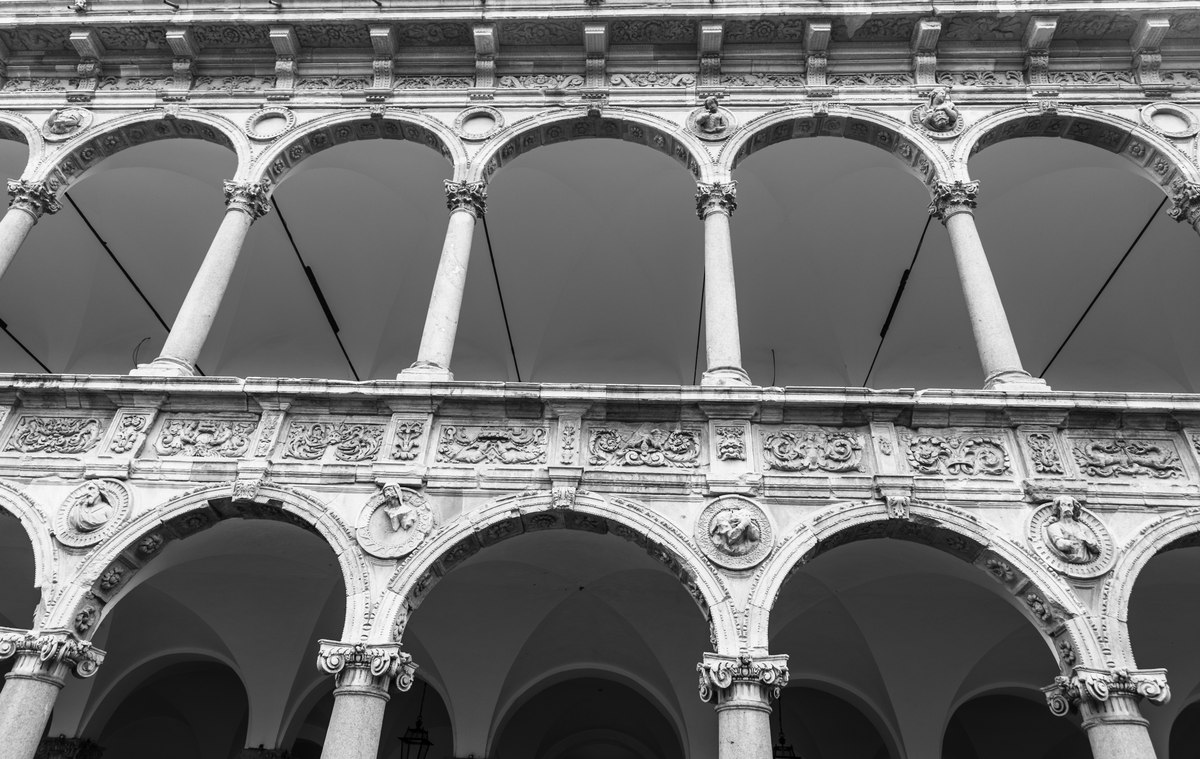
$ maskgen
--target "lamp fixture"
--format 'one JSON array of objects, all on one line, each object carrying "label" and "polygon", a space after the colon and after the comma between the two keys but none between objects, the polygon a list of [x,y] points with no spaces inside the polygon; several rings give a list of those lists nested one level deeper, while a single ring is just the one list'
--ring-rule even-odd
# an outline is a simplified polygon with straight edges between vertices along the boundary
[{"label": "lamp fixture", "polygon": [[415,725],[407,729],[400,740],[402,746],[401,759],[426,759],[430,749],[434,744],[429,739],[429,733],[423,726],[422,720],[423,706],[428,685],[422,680],[422,692]]},{"label": "lamp fixture", "polygon": [[778,700],[779,731],[777,743],[773,747],[772,759],[799,759],[793,747],[786,742],[783,726],[782,696],[784,691],[781,688]]}]

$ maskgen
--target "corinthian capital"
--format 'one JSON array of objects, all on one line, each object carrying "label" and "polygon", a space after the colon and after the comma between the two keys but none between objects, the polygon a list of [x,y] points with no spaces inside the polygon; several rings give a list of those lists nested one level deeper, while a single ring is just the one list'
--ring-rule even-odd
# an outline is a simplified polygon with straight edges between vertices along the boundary
[{"label": "corinthian capital", "polygon": [[479,219],[485,214],[487,194],[485,184],[481,182],[458,182],[446,180],[444,184],[447,198],[447,207],[452,212],[460,209],[470,211]]},{"label": "corinthian capital", "polygon": [[716,699],[720,704],[732,698],[747,698],[765,701],[768,695],[778,697],[780,690],[786,686],[789,678],[786,655],[754,657],[744,653],[738,656],[731,656],[709,653],[705,653],[702,661],[697,665],[700,698],[707,703]]},{"label": "corinthian capital", "polygon": [[38,633],[12,628],[0,628],[0,660],[16,657],[10,677],[22,677],[30,679],[48,680],[61,684],[68,671],[72,671],[77,677],[86,678],[95,674],[105,657],[105,652],[92,646],[89,641],[82,640],[69,630],[48,630]]},{"label": "corinthian capital", "polygon": [[397,689],[403,692],[411,688],[417,667],[410,655],[400,650],[399,644],[393,643],[382,644],[350,643],[321,640],[318,658],[318,669],[334,676],[337,689],[362,691],[378,695],[386,694],[389,680],[394,680]]},{"label": "corinthian capital", "polygon": [[1171,695],[1165,669],[1130,670],[1117,668],[1106,670],[1081,666],[1073,669],[1071,675],[1057,675],[1053,684],[1042,689],[1051,712],[1057,716],[1065,716],[1075,707],[1086,719],[1105,720],[1142,721],[1135,704],[1143,698],[1156,705],[1167,703]]},{"label": "corinthian capital", "polygon": [[703,219],[715,211],[731,216],[736,209],[736,181],[731,181],[727,183],[698,183],[696,196],[697,212],[698,218]]},{"label": "corinthian capital", "polygon": [[270,190],[268,182],[264,180],[256,183],[225,181],[224,185],[225,203],[228,208],[241,211],[249,215],[255,220],[267,214],[271,209],[268,199]]},{"label": "corinthian capital", "polygon": [[957,213],[973,211],[977,205],[977,199],[979,192],[979,181],[966,182],[962,181],[946,182],[938,181],[933,188],[931,202],[928,208],[930,214],[942,221]]},{"label": "corinthian capital", "polygon": [[7,183],[7,188],[10,199],[9,207],[19,209],[33,216],[35,220],[40,218],[45,213],[53,214],[60,210],[62,206],[56,196],[55,192],[51,190],[45,181],[37,182],[9,179]]},{"label": "corinthian capital", "polygon": [[1197,231],[1200,231],[1200,183],[1188,182],[1177,188],[1172,198],[1172,206],[1167,212],[1170,217],[1180,222],[1187,222],[1197,227]]}]

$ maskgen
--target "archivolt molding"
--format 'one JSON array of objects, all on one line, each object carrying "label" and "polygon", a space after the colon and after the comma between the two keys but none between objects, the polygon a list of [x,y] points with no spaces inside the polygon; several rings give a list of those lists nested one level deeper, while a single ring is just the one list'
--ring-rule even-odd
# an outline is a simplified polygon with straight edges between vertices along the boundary
[{"label": "archivolt molding", "polygon": [[714,167],[707,150],[699,140],[679,125],[647,112],[623,108],[604,108],[601,115],[589,115],[588,110],[583,107],[540,113],[507,126],[486,142],[473,159],[466,181],[488,181],[499,168],[521,155],[543,145],[579,139],[594,138],[618,139],[647,146],[669,156],[687,168],[694,178],[700,181],[712,181]]},{"label": "archivolt molding", "polygon": [[36,588],[47,589],[56,582],[58,571],[58,555],[55,544],[51,536],[52,532],[47,511],[26,494],[7,484],[0,482],[0,506],[18,519],[29,537],[35,564],[34,582]]},{"label": "archivolt molding", "polygon": [[320,535],[338,558],[347,594],[346,622],[343,637],[349,639],[360,625],[365,627],[370,595],[370,570],[366,559],[355,543],[353,530],[314,495],[298,489],[263,482],[254,493],[239,492],[245,483],[237,482],[203,487],[178,496],[160,506],[148,510],[94,549],[56,598],[49,601],[45,626],[71,628],[83,638],[90,638],[113,603],[119,600],[137,572],[159,555],[168,542],[189,537],[229,518],[269,519],[288,522]]},{"label": "archivolt molding", "polygon": [[694,545],[676,526],[646,507],[628,499],[578,491],[571,506],[563,508],[554,491],[534,491],[499,498],[444,525],[397,567],[376,615],[381,622],[373,627],[371,641],[400,641],[409,618],[439,579],[484,547],[526,532],[565,528],[604,534],[609,533],[640,545],[675,574],[709,621],[712,643],[717,653],[734,655],[741,649],[730,594],[724,579],[705,562]]},{"label": "archivolt molding", "polygon": [[946,154],[932,140],[908,124],[885,114],[859,107],[831,103],[817,106],[806,105],[770,112],[744,125],[723,147],[718,159],[716,171],[719,176],[729,175],[749,155],[769,145],[793,139],[828,136],[852,139],[880,148],[892,154],[904,168],[930,187],[951,175],[951,166]]},{"label": "archivolt molding", "polygon": [[37,126],[24,114],[8,110],[0,111],[0,139],[25,143],[30,150],[26,166],[33,167],[40,159],[45,147],[45,142]]},{"label": "archivolt molding", "polygon": [[107,157],[144,143],[168,139],[199,139],[228,148],[237,155],[238,167],[234,180],[243,177],[251,162],[251,146],[241,128],[225,118],[209,111],[178,108],[160,108],[137,112],[95,123],[67,141],[55,150],[46,152],[34,171],[33,180],[46,180],[54,190],[61,193],[80,180]]},{"label": "archivolt molding", "polygon": [[858,540],[876,538],[898,538],[931,545],[980,568],[1002,584],[1013,597],[1012,602],[1034,625],[1060,660],[1071,659],[1087,665],[1100,652],[1084,626],[1071,623],[1087,611],[1070,587],[1037,561],[1036,557],[1002,535],[1000,530],[957,508],[905,498],[890,498],[885,501],[868,501],[837,504],[821,510],[783,539],[775,552],[755,574],[749,600],[748,640],[751,650],[769,650],[769,615],[787,578],[803,565],[827,550]]},{"label": "archivolt molding", "polygon": [[403,140],[425,146],[436,151],[452,164],[454,178],[459,179],[467,173],[469,160],[465,146],[452,129],[436,119],[414,110],[388,109],[360,109],[325,116],[301,124],[281,135],[253,164],[247,175],[259,179],[266,179],[274,185],[280,184],[295,167],[310,156],[340,144],[355,141],[377,139]]},{"label": "archivolt molding", "polygon": [[955,176],[959,179],[968,180],[967,166],[969,159],[978,152],[999,142],[1022,137],[1057,137],[1087,143],[1124,157],[1139,167],[1140,172],[1168,193],[1185,183],[1200,181],[1200,169],[1169,139],[1126,118],[1083,106],[1059,104],[1051,111],[1033,103],[993,113],[972,124],[956,142],[954,153]]}]

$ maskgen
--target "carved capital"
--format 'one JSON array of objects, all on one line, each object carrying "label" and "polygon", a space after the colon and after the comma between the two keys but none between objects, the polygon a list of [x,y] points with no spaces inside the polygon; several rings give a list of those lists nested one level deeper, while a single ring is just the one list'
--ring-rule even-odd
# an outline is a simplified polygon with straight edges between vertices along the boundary
[{"label": "carved capital", "polygon": [[9,207],[21,210],[31,215],[36,220],[46,213],[53,214],[60,210],[62,206],[55,194],[44,181],[40,182],[34,182],[26,180],[10,180],[6,181],[10,202]]},{"label": "carved capital", "polygon": [[452,212],[459,210],[467,210],[478,218],[482,218],[486,210],[487,193],[485,184],[481,182],[458,182],[446,180],[445,185],[448,209]]},{"label": "carved capital", "polygon": [[250,215],[254,221],[270,212],[271,208],[268,200],[270,189],[266,180],[255,183],[224,181],[224,188],[225,200],[227,208],[238,210]]},{"label": "carved capital", "polygon": [[1171,697],[1165,669],[1130,670],[1117,668],[1107,670],[1085,667],[1075,667],[1070,675],[1057,676],[1053,684],[1042,689],[1051,712],[1057,716],[1064,716],[1077,708],[1084,719],[1086,728],[1088,722],[1131,722],[1145,725],[1145,720],[1138,711],[1137,702],[1143,698],[1156,705],[1165,704]]},{"label": "carved capital", "polygon": [[321,639],[318,657],[318,668],[322,671],[335,676],[336,692],[357,692],[386,699],[388,695],[388,681],[393,679],[398,690],[407,692],[412,686],[417,665],[413,663],[410,655],[402,651],[397,643],[376,644],[364,643],[346,643]]},{"label": "carved capital", "polygon": [[0,660],[15,657],[15,663],[9,677],[39,680],[61,686],[68,671],[73,672],[77,677],[86,678],[95,674],[105,657],[105,652],[92,646],[91,642],[83,640],[70,631],[62,629],[47,630],[39,633],[13,628],[0,628]]},{"label": "carved capital", "polygon": [[698,183],[696,196],[697,212],[698,218],[703,219],[715,211],[731,216],[736,209],[736,181],[731,181],[727,183]]},{"label": "carved capital", "polygon": [[1169,216],[1179,222],[1185,221],[1194,226],[1200,231],[1200,183],[1188,182],[1178,188],[1172,198],[1172,205],[1167,212]]},{"label": "carved capital", "polygon": [[931,202],[928,208],[929,213],[943,222],[951,216],[957,213],[966,212],[970,213],[976,208],[979,189],[979,181],[966,182],[962,181],[946,182],[940,181],[933,187]]},{"label": "carved capital", "polygon": [[768,697],[778,697],[780,690],[787,685],[789,677],[786,655],[753,657],[746,653],[735,656],[705,653],[702,661],[697,665],[700,699],[706,702],[717,701],[718,706],[733,700],[747,702],[757,702],[766,708]]}]

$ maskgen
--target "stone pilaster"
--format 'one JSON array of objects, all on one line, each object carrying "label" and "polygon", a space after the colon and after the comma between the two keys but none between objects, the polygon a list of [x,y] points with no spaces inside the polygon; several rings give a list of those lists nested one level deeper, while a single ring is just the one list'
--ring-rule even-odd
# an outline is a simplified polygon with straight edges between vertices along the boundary
[{"label": "stone pilaster", "polygon": [[1200,183],[1187,182],[1176,189],[1172,197],[1172,204],[1167,212],[1169,217],[1179,222],[1187,222],[1200,234]]},{"label": "stone pilaster", "polygon": [[409,655],[401,651],[398,644],[345,643],[321,639],[317,668],[335,677],[334,704],[321,759],[373,759],[377,756],[385,706],[389,697],[388,688],[391,680],[401,692],[411,688],[416,667]]},{"label": "stone pilaster", "polygon": [[787,656],[782,655],[753,657],[745,653],[735,656],[706,653],[698,666],[700,698],[705,702],[714,703],[718,716],[719,747],[717,759],[770,759],[772,755],[770,723],[770,698],[777,697],[788,681]]},{"label": "stone pilaster", "polygon": [[1050,709],[1056,716],[1064,716],[1076,709],[1082,718],[1082,725],[1087,733],[1095,759],[1155,759],[1155,754],[1147,728],[1148,722],[1140,713],[1138,702],[1144,699],[1153,704],[1164,704],[1171,698],[1165,669],[1126,670],[1122,669],[1099,669],[1080,666],[1073,669],[1070,675],[1059,675],[1052,685],[1042,689]]}]

